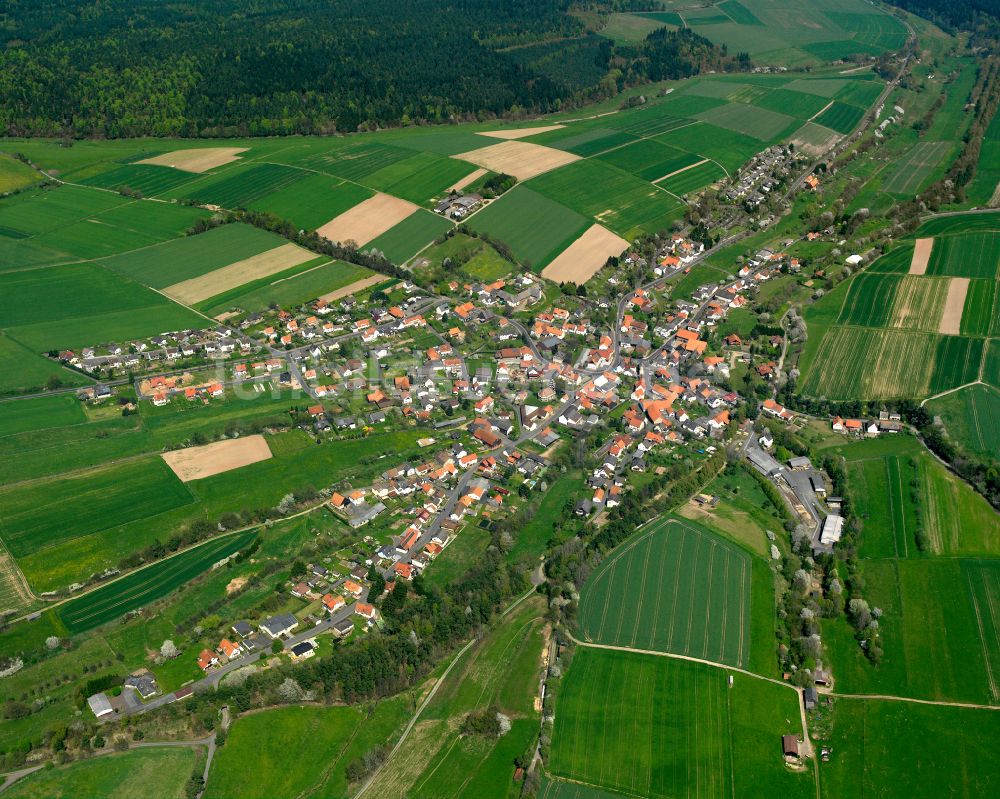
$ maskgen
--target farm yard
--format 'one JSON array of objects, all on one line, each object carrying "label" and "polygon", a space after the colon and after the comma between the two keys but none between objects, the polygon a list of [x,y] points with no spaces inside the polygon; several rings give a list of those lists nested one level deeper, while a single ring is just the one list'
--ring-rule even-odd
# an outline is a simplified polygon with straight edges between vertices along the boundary
[{"label": "farm yard", "polygon": [[668,519],[657,522],[616,550],[586,582],[580,598],[580,636],[588,641],[640,649],[672,652],[744,667],[750,654],[751,576],[751,557],[739,548],[686,521]]},{"label": "farm yard", "polygon": [[[788,687],[713,667],[656,656],[578,647],[562,685],[553,735],[550,770],[553,776],[630,796],[667,797],[682,795],[713,797],[769,794],[796,797],[814,796],[813,777],[806,771],[796,773],[786,768],[780,755],[781,734],[801,734],[796,693]],[[601,793],[580,793],[588,799]]]}]

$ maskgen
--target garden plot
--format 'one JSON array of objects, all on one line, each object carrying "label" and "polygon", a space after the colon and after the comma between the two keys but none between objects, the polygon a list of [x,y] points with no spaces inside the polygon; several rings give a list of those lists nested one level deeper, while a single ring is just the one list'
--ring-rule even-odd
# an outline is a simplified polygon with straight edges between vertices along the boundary
[{"label": "garden plot", "polygon": [[408,217],[420,208],[415,204],[383,193],[379,193],[337,216],[317,229],[318,234],[332,241],[342,242],[350,240],[361,246],[376,238]]},{"label": "garden plot", "polygon": [[188,305],[211,298],[252,281],[270,276],[313,259],[314,254],[292,243],[288,243],[197,277],[177,283],[164,289],[164,293]]},{"label": "garden plot", "polygon": [[272,455],[266,439],[260,434],[215,442],[202,446],[192,447],[163,453],[162,458],[182,482],[186,482],[227,472],[254,463],[270,459]]},{"label": "garden plot", "polygon": [[551,262],[541,273],[542,277],[558,283],[571,282],[580,285],[589,280],[607,261],[609,257],[620,255],[629,247],[628,242],[600,225],[595,223],[578,239]]},{"label": "garden plot", "polygon": [[142,160],[136,163],[170,167],[187,172],[202,173],[238,160],[240,154],[245,152],[248,148],[232,147],[219,147],[215,148],[195,148],[171,151],[163,154]]},{"label": "garden plot", "polygon": [[523,181],[556,168],[579,160],[579,156],[568,152],[536,144],[514,140],[510,140],[460,154],[455,157],[499,173],[504,173],[512,175]]}]

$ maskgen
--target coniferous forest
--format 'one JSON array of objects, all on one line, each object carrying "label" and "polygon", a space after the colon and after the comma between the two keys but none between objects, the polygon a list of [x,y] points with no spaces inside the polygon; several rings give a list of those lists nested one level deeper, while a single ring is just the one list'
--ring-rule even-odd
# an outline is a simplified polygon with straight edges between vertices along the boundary
[{"label": "coniferous forest", "polygon": [[[731,57],[691,31],[658,30],[636,45],[621,48],[589,31],[570,0],[215,0],[208,2],[166,0],[9,0],[0,16],[6,46],[0,54],[0,130],[9,135],[136,136],[233,136],[350,131],[372,127],[551,111],[615,94],[622,86],[693,74],[705,69],[745,68],[748,60]],[[611,4],[602,0],[587,7],[605,11]]]}]

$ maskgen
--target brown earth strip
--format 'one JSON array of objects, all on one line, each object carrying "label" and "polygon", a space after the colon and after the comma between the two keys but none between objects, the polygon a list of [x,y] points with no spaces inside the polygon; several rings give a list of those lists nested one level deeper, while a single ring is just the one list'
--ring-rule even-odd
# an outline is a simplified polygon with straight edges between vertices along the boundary
[{"label": "brown earth strip", "polygon": [[323,295],[319,299],[329,302],[354,294],[372,286],[376,285],[387,280],[385,276],[381,274],[376,274],[362,279]]},{"label": "brown earth strip", "polygon": [[218,147],[214,148],[195,148],[171,151],[160,155],[139,161],[136,163],[171,167],[180,170],[195,173],[201,173],[232,162],[238,159],[239,154],[246,152],[248,148],[234,147]]},{"label": "brown earth strip", "polygon": [[480,167],[467,175],[452,185],[447,191],[448,193],[460,191],[486,174],[489,170]]},{"label": "brown earth strip", "polygon": [[172,285],[162,292],[188,305],[205,300],[249,282],[270,276],[315,258],[315,254],[293,244],[288,243],[197,277]]},{"label": "brown earth strip", "polygon": [[944,310],[939,323],[938,332],[947,335],[960,335],[960,326],[970,279],[964,278],[952,278],[950,281],[945,302]]},{"label": "brown earth strip", "polygon": [[270,459],[272,455],[266,440],[261,434],[215,442],[207,445],[189,448],[163,453],[161,457],[183,483],[219,474],[262,461]]},{"label": "brown earth strip", "polygon": [[526,180],[543,173],[578,160],[580,157],[571,153],[536,144],[512,140],[509,140],[453,156],[499,173],[511,174],[521,180]]},{"label": "brown earth strip", "polygon": [[657,183],[682,173],[708,162],[709,159],[702,159],[688,166],[676,170],[652,181],[653,183]]},{"label": "brown earth strip", "polygon": [[629,247],[629,243],[599,224],[594,224],[580,237],[550,263],[541,273],[542,277],[557,282],[572,282],[578,285],[585,283],[603,266],[609,257],[619,255]]},{"label": "brown earth strip", "polygon": [[318,234],[334,242],[354,241],[358,246],[364,245],[404,220],[420,208],[414,203],[382,193],[378,193],[348,210],[316,229]]},{"label": "brown earth strip", "polygon": [[924,275],[926,272],[933,246],[934,238],[922,238],[916,240],[914,251],[909,270],[909,275]]},{"label": "brown earth strip", "polygon": [[502,129],[493,131],[480,131],[479,135],[508,140],[514,140],[554,130],[562,129],[564,126],[560,124],[525,128]]}]

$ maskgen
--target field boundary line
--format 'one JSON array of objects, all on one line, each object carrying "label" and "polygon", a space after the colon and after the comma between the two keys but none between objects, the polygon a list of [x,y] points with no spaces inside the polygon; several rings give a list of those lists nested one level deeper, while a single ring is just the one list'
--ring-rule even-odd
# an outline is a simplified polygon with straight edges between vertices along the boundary
[{"label": "field boundary line", "polygon": [[676,170],[650,182],[655,184],[672,177],[687,171],[703,164],[708,163],[711,159],[702,157],[702,159],[694,163]]},{"label": "field boundary line", "polygon": [[848,694],[823,691],[822,695],[840,699],[848,699],[870,701],[884,701],[901,702],[933,706],[948,707],[994,711],[1000,711],[1000,705],[990,705],[966,702],[939,700],[931,700],[890,695],[872,694]]},{"label": "field boundary line", "polygon": [[[599,649],[668,658],[703,664],[721,670],[726,670],[788,688],[800,694],[802,689],[787,682],[774,678],[764,676],[750,670],[688,655],[676,653],[651,650],[581,641],[568,632],[569,637],[576,645],[588,648]],[[1000,710],[1000,706],[983,706],[991,709]],[[950,704],[948,703],[939,703],[929,702],[933,704]],[[840,696],[831,692],[831,696]]]},{"label": "field boundary line", "polygon": [[830,102],[819,111],[810,118],[805,121],[810,122],[814,122],[815,119],[820,116],[831,107],[834,103],[836,99],[831,99]]}]

